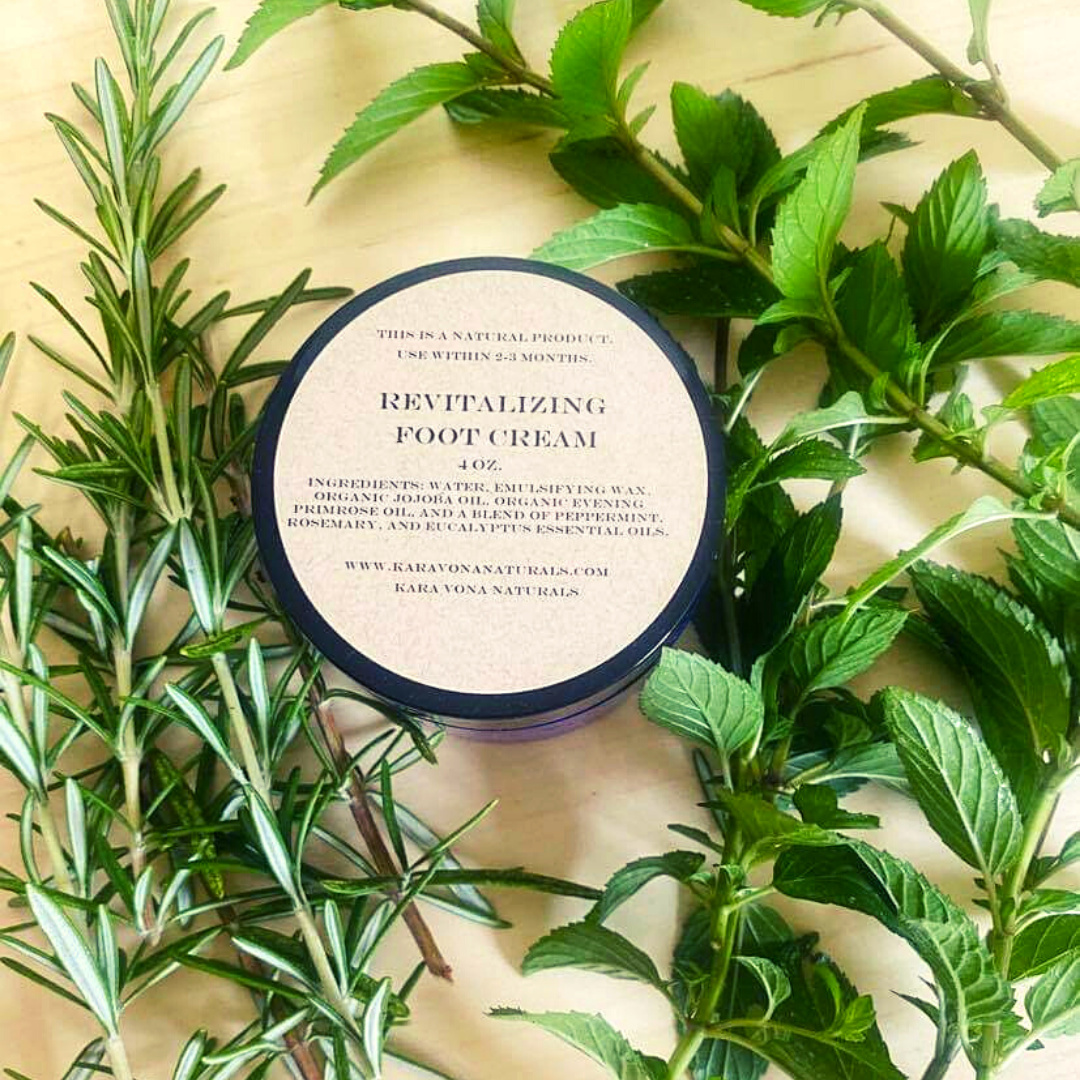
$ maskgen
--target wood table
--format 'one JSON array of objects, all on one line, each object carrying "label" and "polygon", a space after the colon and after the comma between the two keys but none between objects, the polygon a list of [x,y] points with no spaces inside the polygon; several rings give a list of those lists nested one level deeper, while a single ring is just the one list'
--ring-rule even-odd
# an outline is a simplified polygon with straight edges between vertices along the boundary
[{"label": "wood table", "polygon": [[[332,8],[293,27],[236,72],[216,72],[170,143],[166,170],[175,177],[200,164],[209,182],[228,181],[229,193],[183,246],[193,261],[190,281],[205,296],[223,287],[246,299],[274,293],[304,265],[318,282],[364,287],[416,264],[472,254],[525,255],[554,231],[590,212],[544,162],[549,136],[455,129],[442,114],[429,115],[334,183],[309,207],[304,202],[325,153],[357,108],[387,83],[421,62],[457,58],[456,42],[432,24],[393,10],[351,14]],[[564,737],[515,746],[447,740],[438,769],[415,769],[404,785],[403,798],[429,820],[448,828],[494,797],[499,807],[460,847],[470,865],[516,865],[597,884],[631,858],[675,847],[667,823],[699,821],[698,795],[683,747],[642,719],[631,699],[606,718]],[[0,5],[0,329],[16,329],[21,340],[12,373],[0,390],[0,451],[10,452],[21,433],[8,416],[18,410],[54,432],[63,428],[65,376],[26,341],[30,333],[74,347],[59,320],[27,285],[37,280],[72,303],[83,294],[77,268],[84,247],[34,208],[35,196],[85,218],[83,192],[43,113],[77,114],[68,83],[90,81],[94,56],[116,57],[102,4],[87,0],[4,0]],[[516,893],[498,897],[499,909],[515,926],[499,933],[433,911],[430,923],[455,968],[455,985],[424,982],[405,1043],[468,1080],[583,1078],[602,1075],[583,1058],[539,1031],[485,1017],[489,1006],[601,1010],[644,1050],[666,1056],[674,1042],[665,1002],[645,986],[572,972],[521,978],[517,968],[526,946],[548,928],[581,915],[582,904]],[[630,60],[653,59],[637,98],[662,104],[647,133],[665,153],[676,153],[665,98],[673,79],[695,82],[715,92],[729,86],[756,102],[785,149],[794,148],[855,99],[925,74],[924,63],[860,14],[815,31],[811,20],[772,19],[732,0],[669,0],[633,43]],[[829,582],[842,589],[988,489],[982,477],[941,461],[914,466],[906,436],[882,444],[846,496],[846,531]],[[881,200],[912,204],[945,163],[974,144],[1005,215],[1027,215],[1044,175],[1037,163],[994,124],[933,117],[903,124],[920,145],[861,167],[847,242],[862,243],[888,226]],[[997,56],[1018,108],[1065,157],[1080,153],[1080,5],[1043,0],[999,0],[992,19]],[[824,944],[863,991],[874,993],[880,1021],[900,1067],[918,1077],[933,1042],[931,1025],[895,993],[919,993],[924,972],[903,943],[863,917],[781,903],[796,928],[822,930]],[[245,1021],[251,1003],[234,989],[183,973],[124,1018],[138,1077],[167,1077],[185,1035],[199,1024],[225,1036]],[[5,971],[0,972],[0,1061],[38,1080],[57,1076],[95,1029],[89,1016]],[[874,840],[919,863],[933,880],[960,896],[972,897],[971,873],[945,850],[904,797],[872,789],[852,801],[883,816],[887,826]],[[767,433],[814,399],[823,372],[816,354],[805,349],[773,365],[752,412]],[[660,883],[614,921],[666,967],[676,928],[676,890]],[[962,689],[907,645],[858,682],[860,692],[897,681],[966,704]],[[963,0],[896,0],[902,14],[959,60],[970,34]],[[98,542],[97,528],[81,503],[27,471],[18,489],[26,501],[45,495],[42,521]],[[545,56],[558,26],[580,5],[573,0],[520,0],[518,25],[528,55]],[[969,568],[1000,574],[1005,527],[965,537],[941,554]],[[1075,1045],[1061,1039],[1015,1069],[1048,1080],[1075,1077]],[[320,316],[306,308],[276,332],[267,358],[287,357]],[[209,24],[233,45],[255,0],[230,0]],[[712,362],[709,327],[676,320],[671,327],[705,363]],[[1022,366],[1002,361],[980,374],[984,396],[1015,384]],[[392,972],[406,972],[414,959],[410,940],[398,933],[384,959]],[[1045,287],[1037,299],[1051,310],[1078,313],[1075,292]],[[1072,789],[1051,843],[1080,826],[1080,801]],[[0,832],[0,865],[19,866],[16,829],[8,823]],[[5,773],[0,781],[0,807],[15,813],[21,796]],[[795,485],[804,506],[821,497],[821,484]],[[468,19],[468,0],[445,0],[445,8]],[[609,282],[626,275],[625,265],[599,273]],[[1015,450],[1020,435],[1006,432],[1002,452]],[[971,1075],[963,1061],[948,1076]]]}]

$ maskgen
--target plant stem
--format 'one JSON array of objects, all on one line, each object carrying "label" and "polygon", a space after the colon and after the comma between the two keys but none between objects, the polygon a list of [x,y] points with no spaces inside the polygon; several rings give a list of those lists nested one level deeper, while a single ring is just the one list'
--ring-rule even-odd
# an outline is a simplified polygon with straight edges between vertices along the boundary
[{"label": "plant stem", "polygon": [[554,88],[550,80],[536,72],[486,39],[467,25],[423,0],[398,0],[398,6],[418,13],[444,27],[492,59],[518,80],[546,94],[554,96]]},{"label": "plant stem", "polygon": [[106,1039],[106,1048],[115,1080],[133,1080],[133,1076],[129,1062],[124,1041],[118,1033]]},{"label": "plant stem", "polygon": [[[132,875],[137,879],[145,865],[145,844],[143,834],[140,783],[142,752],[137,739],[132,718],[123,729],[119,754],[122,771],[125,803],[125,814],[131,831],[132,841]],[[132,655],[130,651],[119,642],[114,649],[114,663],[117,703],[121,711],[131,692]]]},{"label": "plant stem", "polygon": [[53,876],[57,886],[61,891],[74,895],[76,890],[68,869],[55,819],[47,796],[37,801],[38,815],[38,822],[44,844],[49,857]]},{"label": "plant stem", "polygon": [[167,512],[170,523],[174,523],[184,517],[186,513],[177,486],[168,436],[168,424],[158,382],[151,380],[147,383],[146,392],[150,403],[155,443],[160,461]]},{"label": "plant stem", "polygon": [[992,72],[993,80],[989,85],[976,79],[953,62],[916,31],[893,13],[881,0],[853,0],[854,5],[864,11],[893,35],[916,52],[951,83],[966,94],[980,106],[986,115],[1000,124],[1037,159],[1051,171],[1056,171],[1063,163],[1063,159],[1026,123],[1015,114],[998,88],[1000,84],[996,72]]},{"label": "plant stem", "polygon": [[[997,894],[990,894],[994,920],[994,929],[991,934],[990,943],[996,969],[1007,980],[1017,924],[1017,910],[1032,863],[1039,853],[1057,806],[1061,789],[1071,774],[1069,768],[1059,768],[1041,789],[1026,821],[1019,855]],[[991,1025],[986,1029],[981,1046],[983,1060],[978,1067],[978,1076],[992,1077],[1000,1064],[1000,1025]]]},{"label": "plant stem", "polygon": [[[350,767],[351,759],[335,720],[331,706],[318,700],[313,688],[312,710],[331,755],[339,770],[349,769],[349,806],[354,820],[375,865],[380,874],[397,877],[398,869],[374,818],[367,796],[365,780],[359,767]],[[452,982],[452,968],[443,956],[431,931],[415,903],[410,903],[404,910],[402,917],[416,944],[428,971],[439,978]],[[394,891],[390,893],[391,899],[399,900],[401,895]]]},{"label": "plant stem", "polygon": [[230,721],[230,727],[235,737],[249,781],[268,808],[272,808],[270,783],[256,749],[249,725],[241,704],[233,674],[225,654],[218,652],[213,655],[212,662],[223,695]]}]

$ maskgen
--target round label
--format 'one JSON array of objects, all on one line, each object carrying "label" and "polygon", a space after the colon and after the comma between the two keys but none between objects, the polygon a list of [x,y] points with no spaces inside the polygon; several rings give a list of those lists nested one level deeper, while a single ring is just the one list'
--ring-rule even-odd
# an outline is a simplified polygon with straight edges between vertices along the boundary
[{"label": "round label", "polygon": [[419,270],[353,301],[308,342],[274,395],[260,446],[256,490],[260,536],[274,535],[269,571],[279,588],[278,555],[314,618],[371,665],[418,685],[465,696],[519,694],[564,683],[605,664],[640,639],[672,602],[700,551],[710,518],[711,462],[702,391],[668,337],[622,298],[583,278],[516,260],[490,260]]}]

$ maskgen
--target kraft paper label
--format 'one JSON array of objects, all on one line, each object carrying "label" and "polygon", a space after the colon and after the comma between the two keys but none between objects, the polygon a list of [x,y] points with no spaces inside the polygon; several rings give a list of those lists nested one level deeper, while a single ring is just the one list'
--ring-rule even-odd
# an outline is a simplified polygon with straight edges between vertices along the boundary
[{"label": "kraft paper label", "polygon": [[629,317],[593,294],[546,276],[503,270],[472,270],[421,281],[383,299],[344,326],[312,363],[287,408],[279,435],[273,483],[278,530],[294,575],[321,617],[365,657],[405,678],[460,693],[499,694],[539,689],[590,671],[630,645],[657,619],[685,576],[700,538],[707,509],[708,473],[705,443],[696,410],[678,372],[660,346]]}]

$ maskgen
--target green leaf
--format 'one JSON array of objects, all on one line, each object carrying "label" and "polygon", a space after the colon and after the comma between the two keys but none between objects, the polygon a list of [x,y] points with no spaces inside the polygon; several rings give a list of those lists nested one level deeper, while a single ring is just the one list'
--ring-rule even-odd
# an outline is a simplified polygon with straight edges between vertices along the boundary
[{"label": "green leaf", "polygon": [[[863,122],[864,139],[881,126],[912,117],[935,113],[974,116],[979,115],[979,106],[941,75],[930,75],[891,89],[874,94],[865,99],[866,110]],[[829,122],[819,134],[829,134],[846,121],[855,107],[851,107]]]},{"label": "green leaf", "polygon": [[752,1015],[745,1020],[746,1032],[741,1033],[739,1018],[729,1021],[733,1035],[742,1035],[749,1045],[794,1080],[902,1080],[902,1075],[893,1064],[875,1021],[872,1002],[861,996],[839,968],[828,957],[813,951],[814,938],[809,936],[788,946],[777,954],[790,989],[790,996],[779,1006],[774,1017],[761,1023]]},{"label": "green leaf", "polygon": [[1009,963],[1009,979],[1016,981],[1040,975],[1065,958],[1080,954],[1080,914],[1060,914],[1038,920],[1022,929],[1015,937]]},{"label": "green leaf", "polygon": [[1008,776],[1022,813],[1040,785],[1044,751],[1056,754],[1071,721],[1070,682],[1061,648],[1034,616],[1002,589],[986,579],[923,561],[909,571],[919,599],[935,627],[943,634],[965,670],[984,738]]},{"label": "green leaf", "polygon": [[662,206],[681,215],[686,214],[683,206],[660,182],[637,163],[622,144],[612,136],[596,139],[564,140],[558,144],[549,156],[551,164],[563,179],[582,196],[599,207],[609,209],[625,204],[647,203]]},{"label": "green leaf", "polygon": [[310,15],[333,2],[335,0],[261,0],[260,5],[248,20],[235,51],[226,65],[226,70],[233,69],[243,63],[270,38],[293,22]]},{"label": "green leaf", "polygon": [[755,659],[773,646],[788,629],[810,592],[829,564],[839,535],[842,516],[840,498],[832,497],[799,517],[774,546],[748,593],[739,601],[740,619],[745,629],[744,644],[748,657]]},{"label": "green leaf", "polygon": [[1035,201],[1041,217],[1058,212],[1080,210],[1080,158],[1074,158],[1060,166],[1045,183]]},{"label": "green leaf", "polygon": [[787,17],[800,17],[817,11],[827,6],[832,0],[740,0],[745,4],[774,16]]},{"label": "green leaf", "polygon": [[468,64],[457,63],[436,63],[418,68],[388,86],[361,111],[331,151],[322,168],[319,179],[312,191],[313,196],[340,173],[385,140],[428,111],[480,86],[482,80]]},{"label": "green leaf", "polygon": [[514,59],[520,61],[522,57],[512,31],[512,26],[515,4],[515,0],[477,0],[477,20],[482,35],[504,52]]},{"label": "green leaf", "polygon": [[836,312],[847,335],[854,344],[880,367],[891,372],[900,372],[918,350],[913,314],[897,266],[884,243],[877,242],[859,253],[851,267],[851,272],[839,291],[836,301]]},{"label": "green leaf", "polygon": [[99,1022],[110,1036],[117,1035],[118,1015],[118,1004],[85,939],[60,906],[43,890],[29,883],[26,887],[26,896],[35,919],[55,952],[58,960]]},{"label": "green leaf", "polygon": [[650,720],[682,737],[700,743],[726,757],[758,737],[764,721],[764,705],[760,696],[748,683],[705,658],[679,649],[664,647],[659,663],[649,676],[640,698],[641,709]]},{"label": "green leaf", "polygon": [[644,857],[633,861],[615,872],[604,887],[602,896],[587,917],[589,921],[604,923],[616,909],[635,895],[645,886],[656,879],[664,877],[685,882],[700,870],[705,860],[705,854],[689,851],[671,851],[658,856]]},{"label": "green leaf", "polygon": [[468,92],[446,103],[445,108],[448,114],[455,122],[465,124],[477,124],[489,122],[503,122],[564,129],[570,125],[570,118],[561,103],[551,98],[517,88],[509,89],[495,89],[485,88]]},{"label": "green leaf", "polygon": [[903,628],[908,614],[902,610],[868,609],[856,613],[849,619],[836,615],[821,619],[802,629],[793,638],[788,656],[790,673],[796,684],[800,704],[813,693],[825,689],[842,686],[866,670],[886,651]]},{"label": "green leaf", "polygon": [[528,975],[555,968],[581,968],[617,978],[641,981],[664,991],[665,985],[650,957],[621,935],[594,922],[579,922],[560,927],[539,940],[530,947],[522,963],[522,973]]},{"label": "green leaf", "polygon": [[939,366],[980,358],[1021,355],[1048,355],[1080,348],[1080,324],[1062,317],[1035,311],[1009,311],[989,312],[961,322],[947,334],[934,354],[934,365]]},{"label": "green leaf", "polygon": [[716,260],[693,266],[642,274],[618,283],[618,290],[639,305],[664,314],[712,318],[756,318],[779,297],[775,290],[759,276],[740,264],[730,264]]},{"label": "green leaf", "polygon": [[1048,970],[1028,992],[1025,998],[1025,1006],[1032,1025],[1032,1032],[1040,1038],[1048,1038],[1080,1034],[1080,953],[1065,958]]},{"label": "green leaf", "polygon": [[299,897],[292,860],[274,814],[257,792],[249,788],[246,793],[248,807],[261,850],[273,875],[283,890],[296,903]]},{"label": "green leaf", "polygon": [[1023,822],[1006,776],[981,737],[967,720],[940,702],[905,690],[890,687],[882,695],[885,717],[913,792],[930,824],[950,849],[989,880],[1008,870],[1018,857],[1023,835]]},{"label": "green leaf", "polygon": [[365,1054],[372,1068],[374,1080],[380,1080],[382,1063],[385,1022],[391,988],[391,980],[388,975],[379,981],[378,986],[365,1007],[362,1019],[362,1035]]},{"label": "green leaf", "polygon": [[527,1013],[517,1009],[500,1008],[491,1010],[490,1016],[497,1019],[524,1021],[548,1031],[585,1054],[618,1080],[663,1080],[663,1065],[634,1049],[624,1037],[599,1015],[574,1012]]},{"label": "green leaf", "polygon": [[978,159],[972,151],[954,162],[942,173],[916,207],[903,251],[904,274],[919,330],[924,339],[954,310],[974,285],[987,244],[990,224],[986,184]]},{"label": "green leaf", "polygon": [[779,209],[773,235],[773,266],[776,283],[784,295],[793,299],[829,299],[828,285],[833,256],[840,230],[851,208],[863,112],[859,107],[841,128],[821,141],[811,160],[805,177],[793,193],[786,198]]},{"label": "green leaf", "polygon": [[989,67],[992,62],[989,55],[988,36],[988,26],[991,0],[968,0],[972,23],[973,33],[968,50],[968,58],[973,64],[981,61]]},{"label": "green leaf", "polygon": [[707,807],[723,810],[737,822],[750,846],[745,858],[747,862],[760,862],[775,856],[776,852],[788,844],[829,845],[835,842],[835,837],[827,831],[784,812],[758,795],[718,789],[715,801],[706,802]]},{"label": "green leaf", "polygon": [[1025,516],[1025,512],[1011,510],[993,496],[981,496],[966,510],[954,516],[930,532],[918,543],[911,548],[901,551],[896,558],[883,565],[848,595],[847,612],[851,613],[888,584],[894,578],[937,547],[970,530],[1000,521],[1009,521]]},{"label": "green leaf", "polygon": [[168,696],[179,709],[187,723],[206,744],[210,746],[228,768],[234,779],[242,784],[247,781],[242,769],[233,756],[226,740],[203,707],[190,695],[178,685],[167,685],[164,690]]},{"label": "green leaf", "polygon": [[588,6],[564,26],[554,46],[551,57],[551,79],[557,94],[573,112],[586,116],[616,116],[620,111],[618,101],[618,78],[621,61],[631,33],[632,5],[629,0],[606,0]]},{"label": "green leaf", "polygon": [[807,848],[791,847],[781,853],[774,870],[774,884],[783,894],[820,903],[834,904],[869,915],[909,942],[930,967],[944,992],[966,1046],[974,1045],[982,1025],[1004,1021],[1011,1017],[1012,991],[999,974],[975,924],[949,899],[906,862],[852,838],[844,846]]},{"label": "green leaf", "polygon": [[765,990],[768,999],[768,1003],[763,1019],[769,1019],[780,1005],[791,996],[791,984],[783,970],[773,962],[764,958],[752,956],[739,956],[734,959],[742,967],[751,972]]},{"label": "green leaf", "polygon": [[1077,546],[1080,541],[1074,530],[1056,521],[1021,520],[1014,523],[1013,534],[1028,569],[1050,588],[1076,600],[1080,600],[1080,558],[1077,553]]},{"label": "green leaf", "polygon": [[854,391],[848,391],[829,406],[800,413],[790,420],[772,445],[777,449],[792,445],[798,441],[829,432],[846,431],[853,427],[879,422],[883,418],[875,417],[868,413],[860,395]]},{"label": "green leaf", "polygon": [[802,784],[796,788],[792,798],[795,805],[805,823],[819,826],[823,829],[872,829],[880,827],[880,819],[875,815],[853,813],[840,808],[836,791],[826,785]]},{"label": "green leaf", "polygon": [[1005,407],[1015,409],[1027,408],[1039,401],[1066,395],[1080,394],[1080,355],[1063,359],[1035,371],[1006,397],[1002,403]]},{"label": "green leaf", "polygon": [[1002,251],[1022,270],[1035,275],[1041,280],[1053,280],[1080,287],[1080,238],[1045,233],[1026,220],[1008,219],[997,223],[996,236]]},{"label": "green leaf", "polygon": [[611,260],[645,252],[682,250],[695,247],[695,239],[689,224],[682,216],[667,208],[649,204],[619,205],[601,212],[556,234],[532,253],[534,259],[576,270],[584,270]]},{"label": "green leaf", "polygon": [[819,479],[835,481],[853,478],[861,475],[866,471],[862,465],[835,444],[812,438],[803,441],[776,456],[758,474],[755,485],[761,486],[793,479]]},{"label": "green leaf", "polygon": [[676,135],[694,190],[703,197],[710,189],[715,176],[722,167],[730,169],[735,177],[737,190],[758,182],[767,170],[780,160],[780,153],[768,126],[754,107],[731,90],[715,97],[688,83],[676,82],[671,89],[671,103]]},{"label": "green leaf", "polygon": [[204,49],[178,83],[166,93],[153,115],[145,135],[149,149],[155,148],[175,125],[189,105],[209,75],[224,46],[224,38],[218,36]]},{"label": "green leaf", "polygon": [[872,743],[841,751],[826,766],[823,771],[814,773],[814,779],[819,783],[833,783],[849,781],[871,781],[895,787],[906,787],[906,778],[895,747],[887,743]]}]

